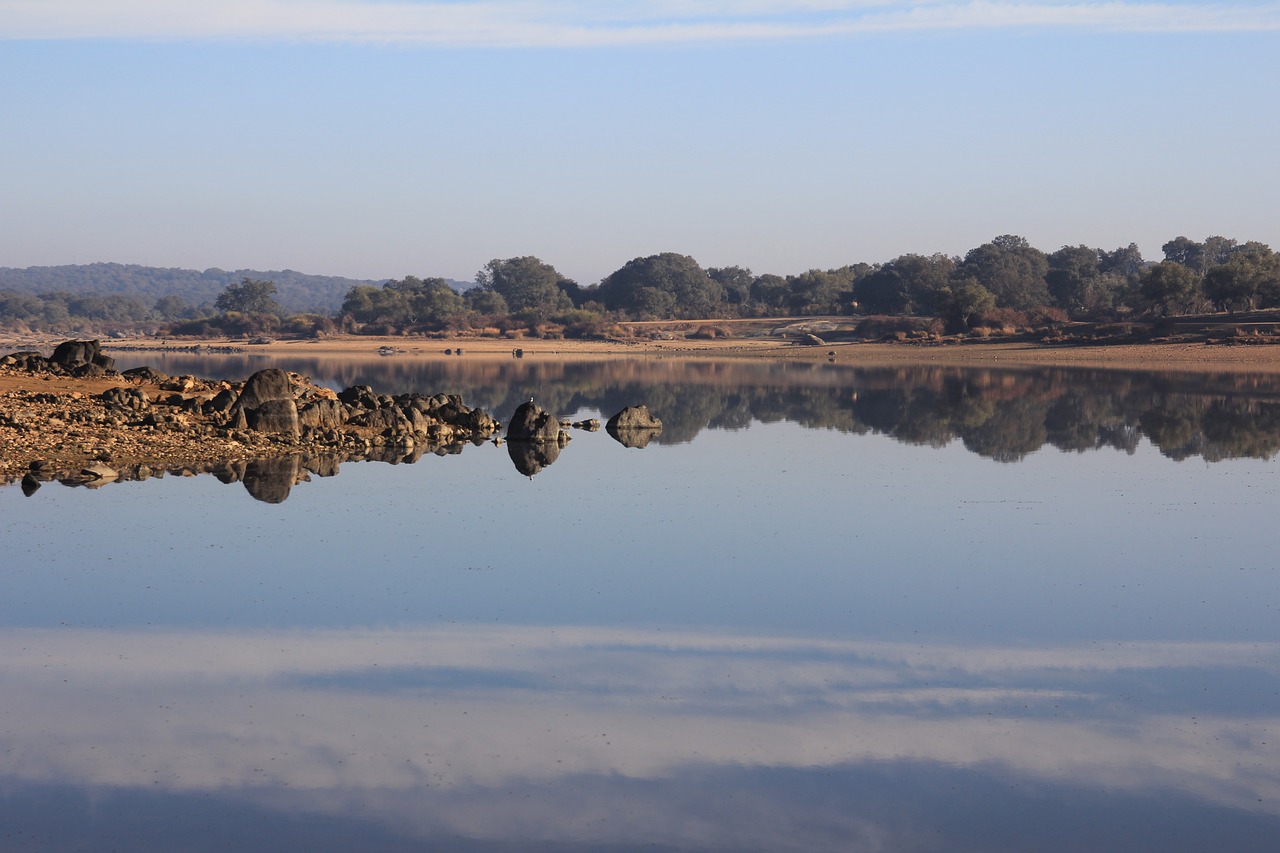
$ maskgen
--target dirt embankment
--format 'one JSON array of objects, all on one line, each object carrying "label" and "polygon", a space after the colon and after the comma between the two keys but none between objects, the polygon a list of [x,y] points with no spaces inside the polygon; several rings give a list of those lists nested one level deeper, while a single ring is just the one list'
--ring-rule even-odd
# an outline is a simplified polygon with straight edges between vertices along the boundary
[{"label": "dirt embankment", "polygon": [[427,452],[447,452],[467,441],[483,441],[497,432],[499,424],[485,412],[467,407],[460,398],[446,395],[383,395],[361,385],[338,394],[280,369],[263,370],[243,382],[167,376],[148,367],[118,373],[96,342],[66,341],[47,357],[35,350],[0,356],[0,483],[22,478],[29,488],[51,479],[86,484],[147,477],[164,471],[191,472],[218,471],[237,461],[302,454],[336,454],[347,458],[415,458]]}]

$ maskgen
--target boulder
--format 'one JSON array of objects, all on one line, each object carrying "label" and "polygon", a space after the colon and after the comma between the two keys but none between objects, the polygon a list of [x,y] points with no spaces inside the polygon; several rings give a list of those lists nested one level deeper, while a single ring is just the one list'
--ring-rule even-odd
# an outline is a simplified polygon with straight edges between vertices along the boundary
[{"label": "boulder", "polygon": [[100,365],[94,362],[90,362],[73,367],[70,371],[71,375],[77,378],[99,378],[107,375],[107,369]]},{"label": "boulder", "polygon": [[379,406],[378,396],[371,387],[363,384],[346,388],[338,394],[338,400],[350,406],[368,409],[375,409]]},{"label": "boulder", "polygon": [[96,340],[87,341],[73,340],[67,340],[58,345],[49,359],[50,363],[69,370],[88,364],[95,363],[100,355],[100,342]]},{"label": "boulder", "polygon": [[170,377],[166,374],[149,366],[136,367],[122,372],[122,375],[132,381],[144,384],[161,384],[170,380]]},{"label": "boulder", "polygon": [[289,435],[296,438],[300,432],[299,414],[295,402],[291,399],[267,400],[256,408],[244,410],[248,427],[258,432],[273,434]]},{"label": "boulder", "polygon": [[289,400],[294,399],[293,384],[287,372],[277,368],[269,368],[253,373],[245,383],[236,405],[246,409],[255,409],[268,401]]},{"label": "boulder", "polygon": [[336,400],[320,399],[305,406],[297,413],[300,426],[315,429],[326,430],[335,429],[346,423],[348,417],[346,408]]},{"label": "boulder", "polygon": [[662,432],[662,422],[648,411],[644,405],[627,407],[610,418],[606,424],[606,431],[616,440],[628,448],[642,448]]},{"label": "boulder", "polygon": [[507,441],[526,442],[561,443],[563,433],[558,418],[545,411],[531,400],[518,406],[508,425],[506,437]]},{"label": "boulder", "polygon": [[606,424],[606,429],[611,432],[615,430],[635,429],[662,430],[662,421],[648,411],[647,407],[643,405],[637,406],[628,406],[610,418]]}]

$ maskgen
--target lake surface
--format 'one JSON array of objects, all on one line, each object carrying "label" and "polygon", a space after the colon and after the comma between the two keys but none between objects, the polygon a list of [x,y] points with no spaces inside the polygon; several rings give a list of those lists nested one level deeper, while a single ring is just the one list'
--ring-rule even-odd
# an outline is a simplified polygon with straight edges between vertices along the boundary
[{"label": "lake surface", "polygon": [[267,365],[293,368],[335,388],[367,383],[384,392],[454,392],[505,420],[529,396],[566,418],[606,417],[629,403],[646,403],[666,428],[643,449],[583,431],[533,476],[508,446],[468,446],[395,464],[312,459],[259,465],[235,477],[175,476],[89,489],[48,484],[26,498],[16,485],[0,488],[0,849],[269,850],[1273,850],[1280,835],[1280,577],[1276,557],[1280,386],[1274,378],[1050,370],[859,369],[845,365],[382,358],[274,361],[245,357],[121,355],[121,368],[147,362],[171,373],[240,377]]}]

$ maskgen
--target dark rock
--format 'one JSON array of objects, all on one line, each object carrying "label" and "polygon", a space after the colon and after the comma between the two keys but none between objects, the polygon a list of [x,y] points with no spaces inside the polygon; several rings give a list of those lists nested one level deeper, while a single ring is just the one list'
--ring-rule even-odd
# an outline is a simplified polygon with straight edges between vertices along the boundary
[{"label": "dark rock", "polygon": [[625,429],[653,429],[662,430],[662,421],[649,412],[645,405],[638,406],[628,406],[610,418],[606,424],[606,429],[611,431]]},{"label": "dark rock", "polygon": [[168,375],[149,366],[144,366],[123,371],[121,375],[133,381],[150,384],[160,384],[169,381],[170,377]]},{"label": "dark rock", "polygon": [[102,400],[107,406],[137,412],[141,412],[148,408],[150,404],[146,394],[139,388],[116,387],[105,391],[100,395]]},{"label": "dark rock", "polygon": [[385,432],[389,431],[393,434],[411,432],[413,427],[405,414],[397,408],[390,407],[366,411],[349,418],[348,423],[354,426],[367,427],[379,432]]},{"label": "dark rock", "polygon": [[236,404],[245,409],[256,409],[266,402],[282,400],[294,400],[293,384],[287,372],[278,368],[269,368],[253,373],[245,383]]},{"label": "dark rock", "polygon": [[598,431],[601,427],[601,422],[597,419],[594,418],[576,422],[570,425],[574,428],[590,432]]},{"label": "dark rock", "polygon": [[648,411],[646,406],[628,406],[610,418],[606,424],[606,431],[616,440],[628,448],[643,448],[654,438],[661,434],[662,422]]},{"label": "dark rock", "polygon": [[88,364],[94,363],[96,358],[100,355],[100,341],[96,340],[87,341],[67,340],[58,345],[50,357],[49,362],[65,369],[70,370]]},{"label": "dark rock", "polygon": [[516,410],[508,425],[506,437],[507,441],[524,442],[550,442],[559,443],[563,434],[558,418],[545,411],[536,404],[531,401],[520,405]]},{"label": "dark rock", "polygon": [[335,429],[346,423],[348,417],[346,408],[339,402],[335,400],[321,399],[307,405],[297,412],[300,426],[323,430]]},{"label": "dark rock", "polygon": [[207,414],[216,414],[220,415],[228,413],[236,401],[239,395],[233,389],[225,388],[204,404],[202,405],[203,411]]},{"label": "dark rock", "polygon": [[378,409],[378,395],[368,385],[357,385],[345,389],[338,394],[338,398],[341,402],[350,406],[368,409]]},{"label": "dark rock", "polygon": [[71,375],[77,378],[97,378],[107,375],[107,369],[96,363],[90,362],[78,366],[70,370]]},{"label": "dark rock", "polygon": [[249,428],[262,433],[286,435],[296,438],[300,432],[299,415],[296,403],[291,399],[277,399],[264,402],[256,408],[244,410]]}]

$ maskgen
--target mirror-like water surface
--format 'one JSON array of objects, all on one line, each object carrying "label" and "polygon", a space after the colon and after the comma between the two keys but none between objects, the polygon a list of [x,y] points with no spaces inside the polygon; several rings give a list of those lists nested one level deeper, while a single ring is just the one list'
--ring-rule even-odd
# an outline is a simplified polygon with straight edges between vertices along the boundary
[{"label": "mirror-like water surface", "polygon": [[[1280,581],[1274,558],[1278,386],[1257,376],[1201,378],[1056,371],[862,370],[833,366],[601,361],[576,363],[376,360],[279,363],[337,387],[364,382],[386,391],[454,392],[504,418],[528,395],[565,417],[602,417],[641,401],[665,421],[662,435],[641,450],[583,431],[532,479],[491,444],[400,464],[298,460],[260,466],[252,477],[173,476],[88,490],[49,484],[27,498],[16,486],[0,489],[0,684],[0,822],[13,849],[316,849],[1129,850],[1272,849],[1280,831]],[[268,362],[232,357],[150,362],[170,373],[243,376]]]}]

